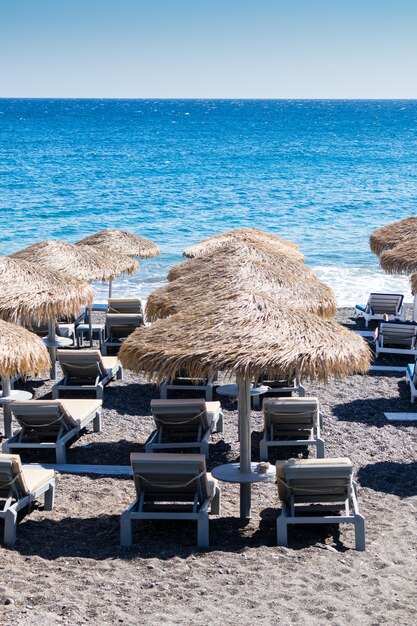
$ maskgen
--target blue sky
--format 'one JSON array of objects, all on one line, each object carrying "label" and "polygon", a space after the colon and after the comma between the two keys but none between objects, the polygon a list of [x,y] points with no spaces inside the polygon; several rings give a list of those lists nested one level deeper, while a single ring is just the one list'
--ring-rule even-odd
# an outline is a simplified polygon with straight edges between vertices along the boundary
[{"label": "blue sky", "polygon": [[182,98],[417,98],[417,0],[0,0],[0,97],[73,97]]}]

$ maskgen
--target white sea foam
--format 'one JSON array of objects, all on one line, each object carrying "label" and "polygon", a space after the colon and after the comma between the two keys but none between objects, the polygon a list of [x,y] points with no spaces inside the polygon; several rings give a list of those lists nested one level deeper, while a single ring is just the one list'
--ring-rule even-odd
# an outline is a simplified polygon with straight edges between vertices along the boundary
[{"label": "white sea foam", "polygon": [[404,294],[406,302],[412,301],[412,297],[409,280],[404,276],[391,276],[376,268],[325,266],[316,266],[312,268],[316,273],[319,279],[332,288],[335,294],[338,306],[353,306],[357,303],[366,303],[368,296],[371,291],[375,292],[400,293]]}]

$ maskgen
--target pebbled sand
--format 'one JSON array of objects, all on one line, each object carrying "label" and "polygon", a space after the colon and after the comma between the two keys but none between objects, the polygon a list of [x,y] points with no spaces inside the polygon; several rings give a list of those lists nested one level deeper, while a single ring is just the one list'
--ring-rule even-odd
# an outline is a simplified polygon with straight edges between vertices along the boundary
[{"label": "pebbled sand", "polygon": [[[46,513],[40,504],[21,519],[14,551],[0,546],[0,625],[15,626],[36,623],[48,626],[59,624],[164,624],[201,625],[209,623],[236,625],[345,624],[415,624],[416,596],[417,501],[417,423],[391,424],[383,417],[383,411],[417,411],[417,405],[410,405],[404,377],[396,373],[364,375],[328,385],[306,384],[308,394],[318,395],[324,415],[324,435],[328,457],[346,455],[353,460],[360,488],[360,508],[366,519],[367,552],[355,552],[353,526],[300,526],[289,530],[289,549],[275,546],[275,521],[279,505],[274,482],[253,486],[253,519],[244,527],[239,520],[238,487],[222,484],[222,516],[211,518],[209,552],[196,551],[196,528],[193,523],[149,522],[135,525],[133,549],[119,549],[119,515],[135,496],[132,481],[125,478],[57,475],[56,509]],[[157,389],[127,371],[124,382],[110,384],[105,393],[102,433],[92,433],[92,428],[72,445],[67,455],[70,463],[128,464],[131,451],[140,451],[153,426],[148,405],[151,398],[158,397]],[[236,405],[222,398],[225,414],[225,434],[212,437],[209,468],[238,458]],[[253,411],[253,459],[257,460],[262,421],[260,412]],[[25,387],[41,398],[50,391],[50,383],[28,382]],[[340,310],[338,320],[348,325],[362,327],[350,319],[351,311]],[[289,449],[270,459],[303,454],[299,449]],[[25,453],[23,461],[39,461],[39,454]],[[42,459],[53,463],[53,457],[46,454]]]}]

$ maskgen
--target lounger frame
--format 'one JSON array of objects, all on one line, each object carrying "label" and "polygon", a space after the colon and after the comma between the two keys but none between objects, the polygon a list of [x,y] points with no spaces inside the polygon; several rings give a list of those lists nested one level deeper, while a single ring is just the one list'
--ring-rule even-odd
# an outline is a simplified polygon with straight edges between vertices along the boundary
[{"label": "lounger frame", "polygon": [[[366,546],[365,533],[365,519],[360,513],[357,498],[357,485],[350,475],[349,483],[347,489],[346,497],[342,499],[341,497],[317,495],[306,496],[296,496],[291,489],[292,480],[301,481],[305,478],[312,477],[306,464],[305,470],[286,468],[285,477],[290,493],[289,500],[282,502],[282,510],[276,521],[277,545],[282,546],[288,546],[288,525],[301,524],[333,524],[350,523],[355,525],[355,543],[357,551],[364,551]],[[343,476],[346,471],[346,466],[334,467],[323,469],[323,479],[331,480],[339,475]],[[341,515],[332,515],[336,509],[343,511]],[[315,513],[309,516],[308,513]]]},{"label": "lounger frame", "polygon": [[[152,432],[145,445],[145,452],[152,452],[186,449],[196,449],[208,459],[209,455],[209,439],[213,432],[222,433],[224,426],[224,415],[219,402],[219,409],[215,412],[207,411],[208,416],[212,418],[208,421],[208,425],[204,425],[203,415],[201,415],[200,423],[198,427],[196,439],[192,441],[169,441],[162,443],[164,426],[156,424],[157,428]],[[171,406],[171,412],[167,416],[172,416],[175,412],[175,400],[173,400]],[[171,417],[169,425],[172,431],[175,429],[175,421]],[[184,404],[180,399],[178,410],[184,412]],[[190,421],[195,417],[190,411]],[[193,401],[191,405],[197,406],[197,401]],[[163,416],[163,411],[158,414]]]},{"label": "lounger frame", "polygon": [[[286,386],[282,387],[271,387],[267,393],[269,398],[273,394],[277,393],[278,397],[281,393],[297,393],[299,397],[304,397],[306,393],[305,387],[303,386],[302,382],[295,378],[294,378],[291,385]],[[266,396],[255,395],[252,398],[253,409],[259,409],[261,405],[261,400]],[[260,383],[268,386],[268,379]]]},{"label": "lounger frame", "polygon": [[[137,328],[144,325],[143,316],[142,314],[123,313],[107,313],[105,327],[105,339],[102,344],[101,349],[103,356],[107,356],[109,348],[119,350],[125,338],[131,334]],[[119,328],[125,328],[125,332],[119,337],[113,335],[112,327]]]},{"label": "lounger frame", "polygon": [[[93,392],[96,394],[96,398],[102,399],[104,395],[104,387],[114,379],[121,380],[123,379],[123,367],[119,362],[115,371],[111,368],[106,369],[100,360],[94,361],[92,357],[91,361],[91,365],[97,364],[97,374],[93,383],[89,384],[76,384],[70,383],[70,377],[66,375],[52,387],[52,399],[58,399],[62,391],[84,391]],[[76,355],[78,351],[71,351],[72,355]],[[79,354],[82,355],[86,353],[80,350]],[[58,361],[59,359],[59,354],[63,351],[58,351]]]},{"label": "lounger frame", "polygon": [[[13,453],[20,450],[27,449],[38,449],[42,450],[51,449],[55,450],[57,464],[66,464],[66,443],[79,434],[89,424],[93,421],[93,426],[94,432],[101,432],[101,426],[102,406],[96,409],[80,423],[74,426],[70,425],[65,419],[63,415],[59,420],[60,427],[56,436],[56,440],[49,442],[25,442],[24,439],[28,429],[25,425],[21,423],[21,430],[3,443],[2,450],[5,453]],[[43,429],[44,431],[48,428],[47,423]]]},{"label": "lounger frame", "polygon": [[28,494],[22,494],[19,489],[15,477],[12,466],[12,461],[3,461],[0,470],[0,481],[5,479],[10,485],[7,492],[0,490],[1,498],[4,502],[0,511],[0,519],[4,519],[4,543],[9,546],[13,546],[16,542],[17,516],[18,512],[24,508],[29,506],[42,495],[44,495],[44,510],[49,511],[53,509],[54,503],[55,479],[50,479]]},{"label": "lounger frame", "polygon": [[[139,520],[188,520],[197,522],[197,543],[199,548],[204,549],[209,548],[209,512],[219,516],[221,512],[220,489],[216,483],[211,494],[202,495],[203,490],[201,482],[204,474],[207,476],[205,469],[201,473],[201,461],[194,464],[190,470],[190,458],[198,455],[163,455],[165,457],[172,456],[172,461],[162,465],[157,462],[162,455],[146,455],[155,459],[151,469],[153,475],[158,474],[162,478],[178,476],[186,480],[190,479],[195,481],[194,493],[190,501],[191,511],[175,510],[176,506],[185,502],[183,493],[176,496],[175,492],[169,492],[161,495],[164,499],[169,498],[172,504],[167,504],[164,511],[159,507],[155,510],[144,510],[149,504],[146,499],[146,490],[140,491],[140,497],[136,499],[128,509],[122,513],[120,524],[120,542],[122,547],[132,547],[132,521]],[[135,462],[132,458],[132,469],[135,482]],[[204,461],[204,455],[198,456]]]},{"label": "lounger frame", "polygon": [[404,320],[405,310],[403,303],[404,298],[403,294],[394,294],[374,293],[374,292],[369,295],[368,301],[364,308],[360,305],[355,305],[355,313],[356,317],[363,317],[365,320],[365,326],[368,327],[370,320],[383,320],[385,315],[389,315],[393,319]]},{"label": "lounger frame", "polygon": [[[412,355],[417,356],[417,325],[385,322],[380,322],[378,329],[378,335],[375,341],[375,348],[376,354],[384,353],[404,355]],[[394,347],[395,345],[400,346],[402,345],[406,347]]]},{"label": "lounger frame", "polygon": [[[304,438],[298,439],[294,437],[289,437],[285,439],[279,439],[275,437],[274,428],[275,424],[272,423],[268,428],[264,425],[264,436],[260,443],[260,461],[268,461],[268,453],[270,447],[316,446],[316,450],[317,458],[325,458],[325,443],[321,435],[321,429],[323,425],[323,414],[319,409],[317,403],[317,414],[313,415],[311,428],[306,428],[309,432],[309,436]],[[278,398],[276,401],[283,405],[287,403],[289,407],[297,406],[296,398],[291,399],[285,398]],[[300,405],[307,400],[304,398],[300,398]],[[289,414],[296,416],[296,411],[291,411]],[[289,424],[289,431],[296,429]],[[264,399],[264,411],[265,409],[265,403],[268,403],[268,399]]]},{"label": "lounger frame", "polygon": [[206,401],[212,401],[214,382],[218,379],[218,374],[216,373],[205,379],[200,379],[183,376],[179,376],[172,381],[165,380],[160,387],[160,399],[168,399],[168,392],[173,390],[180,391],[200,391],[204,392]]}]

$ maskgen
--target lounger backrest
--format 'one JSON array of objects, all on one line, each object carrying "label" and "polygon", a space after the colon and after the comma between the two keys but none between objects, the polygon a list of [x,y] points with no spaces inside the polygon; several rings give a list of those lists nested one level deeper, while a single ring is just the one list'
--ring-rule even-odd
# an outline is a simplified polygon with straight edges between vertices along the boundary
[{"label": "lounger backrest", "polygon": [[287,398],[265,399],[263,403],[263,408],[264,424],[266,429],[273,427],[275,431],[297,431],[310,429],[317,424],[319,409],[319,404],[317,398],[311,397],[303,397],[299,398]]},{"label": "lounger backrest", "polygon": [[9,454],[0,454],[0,497],[7,497],[11,490],[16,493],[17,497],[29,494],[29,489],[26,482],[21,462],[19,455]]},{"label": "lounger backrest", "polygon": [[130,456],[134,481],[138,499],[143,495],[145,501],[176,501],[180,502],[193,501],[196,495],[199,504],[205,501],[209,494],[209,488],[204,455],[198,454],[134,453]]},{"label": "lounger backrest", "polygon": [[121,339],[125,338],[133,332],[138,327],[143,325],[143,317],[139,314],[107,314],[106,319],[106,325],[107,335],[113,339]]},{"label": "lounger backrest", "polygon": [[256,382],[257,385],[265,385],[275,389],[275,388],[290,387],[294,387],[294,380],[282,379],[272,379],[266,375],[260,375]]},{"label": "lounger backrest", "polygon": [[295,502],[340,502],[347,498],[352,479],[352,464],[349,458],[328,458],[326,459],[291,460],[284,462],[277,462],[276,467],[278,491],[281,501],[287,501],[292,495]]},{"label": "lounger backrest", "polygon": [[101,354],[99,350],[89,350],[57,350],[57,356],[64,374],[70,378],[85,380],[93,379],[98,376],[101,378],[107,375],[106,369],[103,363]]},{"label": "lounger backrest", "polygon": [[157,428],[173,430],[180,432],[197,432],[200,425],[204,431],[210,426],[205,400],[151,400],[151,408]]},{"label": "lounger backrest", "polygon": [[112,298],[108,300],[108,314],[138,314],[143,315],[143,310],[142,303],[140,299],[118,299]]},{"label": "lounger backrest", "polygon": [[31,400],[26,402],[20,401],[12,403],[11,408],[14,416],[21,425],[30,428],[42,428],[43,432],[45,428],[49,428],[54,432],[59,431],[62,423],[67,424],[71,428],[76,426],[76,422],[70,414],[66,410],[59,400]]},{"label": "lounger backrest", "polygon": [[384,344],[393,344],[401,346],[407,346],[411,347],[413,338],[417,335],[417,325],[396,323],[383,322],[379,324],[378,332],[378,336],[383,336]]},{"label": "lounger backrest", "polygon": [[368,300],[368,306],[372,314],[377,315],[387,314],[388,315],[397,315],[402,305],[404,296],[401,294],[393,294],[371,293]]}]

